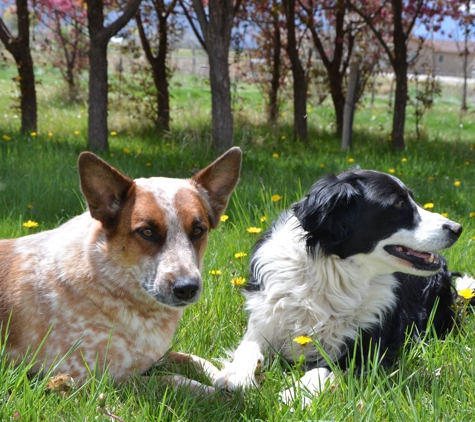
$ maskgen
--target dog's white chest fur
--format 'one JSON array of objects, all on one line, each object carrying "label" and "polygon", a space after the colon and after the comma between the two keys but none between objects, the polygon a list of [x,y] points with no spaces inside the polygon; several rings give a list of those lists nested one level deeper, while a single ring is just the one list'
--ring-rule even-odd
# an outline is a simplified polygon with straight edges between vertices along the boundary
[{"label": "dog's white chest fur", "polygon": [[264,338],[281,352],[285,358],[291,359],[303,353],[312,361],[319,360],[320,354],[315,347],[301,347],[291,340],[297,336],[307,335],[320,342],[327,354],[334,358],[338,357],[346,339],[354,339],[358,329],[367,328],[378,323],[384,313],[393,306],[395,299],[393,291],[395,280],[392,275],[380,275],[372,278],[367,275],[372,271],[365,262],[365,256],[354,256],[345,260],[335,256],[323,257],[318,250],[314,258],[306,252],[304,233],[294,216],[280,224],[276,224],[270,235],[272,237],[259,248],[253,258],[258,263],[254,270],[262,284],[261,292],[246,293],[246,309],[249,311],[255,327],[261,327],[256,335]]}]

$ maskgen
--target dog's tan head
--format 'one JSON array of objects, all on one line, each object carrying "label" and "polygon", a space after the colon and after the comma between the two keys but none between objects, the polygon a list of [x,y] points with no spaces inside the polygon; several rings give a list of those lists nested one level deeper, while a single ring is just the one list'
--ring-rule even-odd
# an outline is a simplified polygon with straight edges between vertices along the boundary
[{"label": "dog's tan head", "polygon": [[86,152],[81,154],[78,161],[81,189],[92,217],[102,223],[101,230],[104,238],[103,253],[128,276],[122,279],[131,284],[129,289],[142,288],[157,301],[169,307],[182,308],[197,301],[202,290],[201,266],[210,230],[217,227],[233,190],[238,182],[241,164],[241,150],[235,147],[229,150],[207,167],[190,179],[153,178],[132,180],[92,153]]}]

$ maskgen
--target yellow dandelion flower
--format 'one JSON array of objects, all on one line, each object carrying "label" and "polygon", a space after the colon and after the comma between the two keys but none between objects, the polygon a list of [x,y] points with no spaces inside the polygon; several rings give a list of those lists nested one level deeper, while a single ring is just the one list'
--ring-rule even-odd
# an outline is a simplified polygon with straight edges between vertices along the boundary
[{"label": "yellow dandelion flower", "polygon": [[475,212],[470,212],[469,215],[470,218],[473,218],[475,216]]},{"label": "yellow dandelion flower", "polygon": [[475,236],[472,236],[471,239],[473,241],[475,241]]},{"label": "yellow dandelion flower", "polygon": [[283,197],[279,195],[275,194],[277,195],[273,195],[271,198],[271,199],[273,202],[277,202],[281,200]]},{"label": "yellow dandelion flower", "polygon": [[285,134],[284,136],[283,134],[281,137],[282,140],[285,140],[286,138]]},{"label": "yellow dandelion flower", "polygon": [[308,336],[302,335],[304,336],[299,336],[293,339],[293,341],[303,346],[304,346],[309,343],[313,342],[312,338]]},{"label": "yellow dandelion flower", "polygon": [[462,183],[458,180],[457,179],[454,183],[455,188],[456,187],[459,187],[461,184]]},{"label": "yellow dandelion flower", "polygon": [[32,208],[33,210],[33,205],[29,204],[28,203],[27,208],[31,210]]},{"label": "yellow dandelion flower", "polygon": [[473,289],[469,288],[467,288],[457,292],[459,296],[463,297],[464,299],[469,300],[475,297],[475,293]]},{"label": "yellow dandelion flower", "polygon": [[392,141],[392,135],[388,135],[388,141]]},{"label": "yellow dandelion flower", "polygon": [[214,275],[220,275],[222,274],[221,270],[211,270],[210,269],[209,274]]},{"label": "yellow dandelion flower", "polygon": [[282,115],[280,116],[285,117],[287,113],[285,111],[280,114]]},{"label": "yellow dandelion flower", "polygon": [[434,204],[432,203],[428,203],[424,204],[423,208],[426,209],[430,209],[434,208]]},{"label": "yellow dandelion flower", "polygon": [[348,163],[353,163],[355,160],[353,158],[349,158],[348,161]]},{"label": "yellow dandelion flower", "polygon": [[266,216],[262,216],[260,219],[261,222],[263,222],[267,221],[267,217]]},{"label": "yellow dandelion flower", "polygon": [[35,228],[39,226],[39,223],[38,223],[34,221],[29,220],[21,225],[24,227],[30,229]]},{"label": "yellow dandelion flower", "polygon": [[2,138],[6,141],[12,140],[11,139],[11,137],[7,135],[3,135]]},{"label": "yellow dandelion flower", "polygon": [[117,132],[115,131],[111,131],[110,134],[112,136],[116,136],[117,134]]},{"label": "yellow dandelion flower", "polygon": [[395,169],[391,168],[390,170],[389,168],[389,173],[393,174],[394,172],[395,174]]},{"label": "yellow dandelion flower", "polygon": [[230,281],[233,285],[237,286],[241,286],[245,284],[247,280],[245,278],[241,277],[237,277],[230,280]]},{"label": "yellow dandelion flower", "polygon": [[277,159],[278,157],[279,159],[279,154],[275,153],[272,155],[272,157]]},{"label": "yellow dandelion flower", "polygon": [[123,152],[127,154],[130,154],[132,152],[131,149],[130,149],[126,147],[124,149],[123,147]]},{"label": "yellow dandelion flower", "polygon": [[37,136],[37,132],[31,132],[30,136],[35,137]]},{"label": "yellow dandelion flower", "polygon": [[126,134],[128,135],[132,135],[132,132],[131,131],[127,131]]},{"label": "yellow dandelion flower", "polygon": [[237,252],[239,253],[235,253],[234,257],[237,259],[240,259],[248,255],[246,254],[248,253],[242,252]]},{"label": "yellow dandelion flower", "polygon": [[259,233],[263,230],[260,228],[254,227],[250,227],[246,229],[248,233],[255,234]]},{"label": "yellow dandelion flower", "polygon": [[80,131],[76,130],[74,133],[75,135],[79,135],[80,133]]},{"label": "yellow dandelion flower", "polygon": [[324,168],[325,166],[325,164],[321,163],[319,165],[320,168]]},{"label": "yellow dandelion flower", "polygon": [[220,217],[220,221],[223,222],[227,221],[229,218],[229,216],[224,214]]},{"label": "yellow dandelion flower", "polygon": [[48,137],[53,137],[53,133],[51,132],[49,132],[48,135]]},{"label": "yellow dandelion flower", "polygon": [[153,165],[149,162],[147,162],[146,165],[147,167],[151,167],[149,166]]},{"label": "yellow dandelion flower", "polygon": [[403,162],[407,162],[407,158],[404,157],[404,159],[403,157],[401,161]]},{"label": "yellow dandelion flower", "polygon": [[470,161],[466,161],[465,164],[465,165],[469,165],[472,163]]},{"label": "yellow dandelion flower", "polygon": [[434,181],[435,179],[435,177],[431,176],[427,179],[430,181]]},{"label": "yellow dandelion flower", "polygon": [[449,214],[445,212],[440,214],[442,215],[442,216],[446,218],[448,218]]}]

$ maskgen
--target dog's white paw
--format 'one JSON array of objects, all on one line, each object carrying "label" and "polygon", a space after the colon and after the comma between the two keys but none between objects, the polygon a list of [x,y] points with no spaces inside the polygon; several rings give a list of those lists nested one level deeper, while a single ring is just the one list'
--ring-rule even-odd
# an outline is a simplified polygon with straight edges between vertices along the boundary
[{"label": "dog's white paw", "polygon": [[216,387],[220,388],[224,388],[233,391],[241,389],[246,389],[251,388],[257,386],[257,382],[253,371],[249,371],[249,367],[242,367],[235,365],[231,364],[226,367],[218,374],[216,382]]},{"label": "dog's white paw", "polygon": [[326,386],[330,384],[335,380],[335,374],[326,368],[317,368],[307,372],[295,385],[279,393],[280,401],[284,404],[291,406],[295,400],[300,399],[301,406],[304,407],[308,406],[316,395],[323,391]]}]

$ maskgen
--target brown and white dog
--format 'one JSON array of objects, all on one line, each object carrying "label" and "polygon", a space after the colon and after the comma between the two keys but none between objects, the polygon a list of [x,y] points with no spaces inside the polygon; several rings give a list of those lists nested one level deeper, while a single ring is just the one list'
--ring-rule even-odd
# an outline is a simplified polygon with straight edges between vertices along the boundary
[{"label": "brown and white dog", "polygon": [[[108,373],[117,381],[125,380],[135,373],[143,373],[166,354],[185,307],[198,301],[202,289],[201,268],[209,231],[217,226],[238,181],[241,163],[240,148],[232,148],[190,179],[176,179],[156,177],[132,180],[92,153],[85,152],[80,155],[78,162],[81,189],[89,210],[55,229],[20,238],[0,241],[0,322],[10,358],[16,361],[34,354],[46,338],[36,357],[33,372],[44,370],[63,357],[76,345],[75,349],[56,369],[67,374],[81,382],[89,375],[85,362],[91,370],[108,367]],[[209,362],[191,355],[171,353],[170,357],[176,361],[189,360],[212,377],[219,372]],[[177,376],[170,380],[176,384],[184,381],[193,386],[193,382]]]}]

